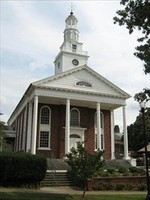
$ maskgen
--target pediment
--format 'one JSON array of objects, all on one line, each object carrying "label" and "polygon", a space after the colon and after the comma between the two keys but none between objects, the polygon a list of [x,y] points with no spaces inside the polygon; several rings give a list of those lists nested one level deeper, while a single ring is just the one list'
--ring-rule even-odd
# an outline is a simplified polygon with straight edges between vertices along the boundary
[{"label": "pediment", "polygon": [[69,90],[73,92],[79,92],[95,94],[100,95],[111,96],[115,96],[126,99],[130,97],[130,95],[125,92],[103,77],[90,68],[85,65],[86,66],[79,67],[75,69],[69,70],[63,73],[44,79],[40,81],[34,82],[33,84],[35,87],[48,88],[60,90]]}]

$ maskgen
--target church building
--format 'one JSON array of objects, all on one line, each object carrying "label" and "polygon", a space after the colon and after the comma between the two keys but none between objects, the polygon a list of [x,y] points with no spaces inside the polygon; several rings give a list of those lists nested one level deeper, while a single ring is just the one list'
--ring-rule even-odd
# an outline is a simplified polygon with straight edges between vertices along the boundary
[{"label": "church building", "polygon": [[52,153],[58,159],[64,158],[65,154],[69,152],[72,147],[76,147],[78,142],[80,141],[88,151],[92,153],[98,149],[104,150],[104,159],[115,159],[115,148],[114,125],[114,110],[122,107],[123,124],[124,134],[124,159],[129,159],[128,154],[128,143],[126,119],[126,100],[131,96],[124,91],[96,72],[87,65],[88,57],[87,52],[82,49],[82,44],[79,40],[79,32],[77,26],[78,21],[71,10],[71,12],[65,21],[66,25],[64,32],[64,40],[59,52],[54,61],[55,67],[55,75],[32,83],[29,86],[8,121],[8,125],[12,126],[14,131],[16,132],[15,145],[15,151],[29,152],[32,154],[42,154],[48,159]]}]

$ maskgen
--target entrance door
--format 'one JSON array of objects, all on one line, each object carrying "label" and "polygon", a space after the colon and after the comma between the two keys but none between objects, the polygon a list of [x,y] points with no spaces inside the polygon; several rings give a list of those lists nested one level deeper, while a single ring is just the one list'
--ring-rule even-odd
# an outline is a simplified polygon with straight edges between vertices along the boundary
[{"label": "entrance door", "polygon": [[82,142],[82,140],[80,136],[76,134],[71,134],[70,137],[70,150],[72,147],[77,148],[77,144],[78,142]]}]

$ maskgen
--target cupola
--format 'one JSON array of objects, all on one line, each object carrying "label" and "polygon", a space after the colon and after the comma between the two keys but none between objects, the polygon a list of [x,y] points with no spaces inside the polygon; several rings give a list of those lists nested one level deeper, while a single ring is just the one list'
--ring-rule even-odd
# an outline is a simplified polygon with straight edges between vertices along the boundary
[{"label": "cupola", "polygon": [[82,48],[83,43],[79,42],[79,32],[77,26],[78,21],[76,17],[74,15],[72,11],[71,11],[69,15],[66,19],[65,21],[66,25],[64,32],[64,39],[63,43],[60,47],[60,51],[56,57],[54,62],[55,64],[55,74],[58,74],[71,69],[77,67],[87,64],[87,61],[89,56],[87,55],[87,51],[83,51]]}]

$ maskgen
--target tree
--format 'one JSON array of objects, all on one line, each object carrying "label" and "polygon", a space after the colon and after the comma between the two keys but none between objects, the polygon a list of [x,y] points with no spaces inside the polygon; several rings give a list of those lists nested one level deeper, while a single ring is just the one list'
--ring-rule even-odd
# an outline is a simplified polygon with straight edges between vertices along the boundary
[{"label": "tree", "polygon": [[[142,119],[142,114],[140,113],[137,117],[135,122],[129,126],[128,127],[128,132],[129,148],[130,150],[137,151],[145,146],[145,140],[142,128],[143,124]],[[148,142],[150,142],[150,109],[147,109],[146,113],[145,114],[145,123],[146,133],[148,137],[147,137]]]},{"label": "tree", "polygon": [[118,23],[120,26],[125,25],[126,25],[126,27],[129,31],[130,34],[132,34],[136,28],[140,31],[141,31],[142,35],[136,40],[142,45],[137,46],[136,49],[137,51],[133,54],[136,56],[144,62],[144,68],[145,74],[150,73],[150,37],[149,39],[150,31],[150,1],[148,0],[121,0],[120,4],[124,6],[124,9],[122,10],[118,10],[117,12],[118,16],[116,17],[114,17],[114,23]]},{"label": "tree", "polygon": [[150,89],[145,88],[144,90],[143,88],[143,91],[136,94],[135,93],[134,99],[139,102],[144,102],[145,101],[146,102],[150,100]]},{"label": "tree", "polygon": [[78,143],[77,148],[78,149],[72,148],[70,153],[66,154],[66,161],[71,168],[70,174],[71,172],[72,177],[74,177],[76,182],[82,186],[84,190],[83,192],[82,199],[84,199],[87,186],[88,179],[89,179],[93,178],[96,174],[102,167],[104,163],[103,159],[102,161],[102,156],[103,152],[99,150],[97,151],[93,154],[89,153],[82,145],[81,143]]},{"label": "tree", "polygon": [[2,146],[4,145],[5,141],[4,127],[4,125],[5,123],[1,121],[0,122],[0,151],[2,151]]}]

